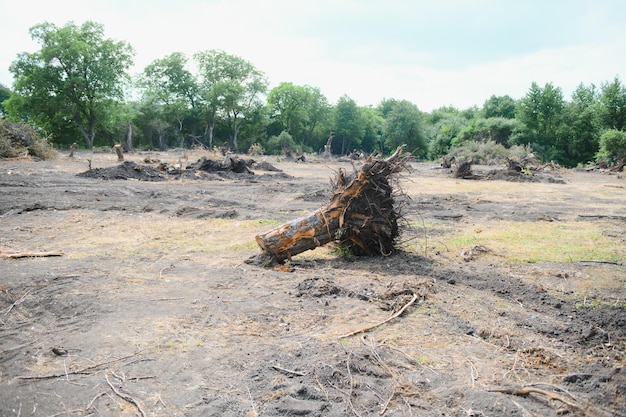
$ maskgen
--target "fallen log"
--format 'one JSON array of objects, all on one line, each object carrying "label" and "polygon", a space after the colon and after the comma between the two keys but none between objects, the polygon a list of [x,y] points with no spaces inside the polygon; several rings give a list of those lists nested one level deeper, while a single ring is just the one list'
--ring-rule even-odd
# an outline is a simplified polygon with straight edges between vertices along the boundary
[{"label": "fallen log", "polygon": [[313,249],[331,242],[337,242],[342,250],[355,255],[388,255],[392,252],[395,241],[399,234],[398,223],[399,214],[394,207],[394,192],[391,184],[394,174],[408,170],[407,158],[401,156],[404,146],[400,146],[389,158],[382,160],[371,156],[358,171],[348,176],[343,170],[339,171],[334,182],[334,192],[328,204],[318,210],[303,217],[292,220],[265,233],[256,236],[256,240],[264,254],[281,263],[302,252]]},{"label": "fallen log", "polygon": [[19,252],[14,252],[4,251],[0,250],[0,258],[6,258],[15,259],[29,257],[52,257],[63,256],[65,252],[59,251],[55,251],[35,252],[31,251]]}]

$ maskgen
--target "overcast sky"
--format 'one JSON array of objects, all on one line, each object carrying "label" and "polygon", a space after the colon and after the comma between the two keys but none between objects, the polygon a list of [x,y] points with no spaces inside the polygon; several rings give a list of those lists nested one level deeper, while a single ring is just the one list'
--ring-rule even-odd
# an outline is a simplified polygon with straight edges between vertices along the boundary
[{"label": "overcast sky", "polygon": [[626,0],[435,0],[148,0],[0,0],[0,83],[10,87],[14,81],[8,68],[19,52],[32,52],[41,48],[29,37],[29,27],[47,21],[63,27],[69,20],[79,24],[89,20],[104,24],[105,37],[127,41],[136,51],[134,72],[140,72],[148,64],[173,52],[183,52],[189,56],[198,51],[216,49],[244,58],[267,74],[271,88],[283,82],[318,87],[332,104],[345,93],[360,105],[376,105],[384,98],[407,99],[426,112],[447,104],[462,109],[475,105],[481,106],[491,95],[509,95],[516,99],[523,97],[534,80],[541,86],[549,82],[563,89],[566,100],[579,83],[599,85],[618,76],[624,84],[626,67]]}]

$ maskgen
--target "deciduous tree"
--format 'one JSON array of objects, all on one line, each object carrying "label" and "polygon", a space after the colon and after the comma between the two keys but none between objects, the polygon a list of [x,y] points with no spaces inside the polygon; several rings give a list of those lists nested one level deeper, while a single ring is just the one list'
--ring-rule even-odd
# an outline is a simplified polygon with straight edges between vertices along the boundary
[{"label": "deciduous tree", "polygon": [[205,100],[207,111],[207,120],[214,114],[221,112],[229,121],[231,136],[231,145],[234,150],[238,151],[238,134],[242,123],[253,114],[257,113],[264,104],[264,95],[267,91],[268,83],[265,74],[249,62],[237,56],[231,55],[219,50],[210,50],[197,53],[194,56],[198,64],[202,87],[202,96]]},{"label": "deciduous tree", "polygon": [[65,120],[71,120],[83,136],[87,148],[93,148],[97,124],[107,118],[107,108],[111,103],[123,99],[123,87],[127,77],[126,71],[132,64],[133,49],[125,42],[105,38],[103,25],[89,21],[80,26],[70,22],[61,28],[51,23],[38,24],[30,29],[31,37],[41,45],[41,49],[33,53],[21,53],[10,67],[15,79],[15,95],[6,103],[10,112],[14,117],[20,117],[25,114],[29,119],[53,132],[62,130],[61,123]]},{"label": "deciduous tree", "polygon": [[603,83],[601,87],[601,91],[599,99],[601,104],[601,119],[606,128],[626,131],[626,87],[622,85],[619,77],[615,77],[612,82]]},{"label": "deciduous tree", "polygon": [[407,145],[409,150],[417,157],[422,157],[426,155],[427,148],[424,131],[421,124],[422,115],[416,105],[406,100],[402,100],[396,102],[386,116],[383,129],[386,144],[389,148],[393,149],[403,144]]}]

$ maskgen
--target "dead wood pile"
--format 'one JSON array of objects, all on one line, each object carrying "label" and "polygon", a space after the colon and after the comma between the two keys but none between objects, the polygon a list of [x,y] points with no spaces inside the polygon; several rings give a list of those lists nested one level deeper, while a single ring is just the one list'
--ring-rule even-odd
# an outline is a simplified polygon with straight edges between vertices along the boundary
[{"label": "dead wood pile", "polygon": [[473,178],[473,174],[471,168],[472,168],[473,160],[472,159],[465,161],[455,161],[456,166],[452,174],[452,178],[458,178],[469,179]]},{"label": "dead wood pile", "polygon": [[[188,164],[184,169],[177,165],[173,165],[150,158],[144,158],[145,164],[140,164],[130,161],[126,161],[116,166],[101,168],[91,168],[85,172],[76,175],[87,178],[94,178],[106,180],[132,179],[144,181],[162,181],[170,179],[187,178],[185,179],[205,178],[200,173],[224,173],[245,174],[254,175],[254,172],[249,168],[256,163],[251,159],[243,159],[233,155],[226,155],[223,161],[202,157],[198,161]],[[279,171],[270,164],[265,164],[258,169]],[[157,167],[149,165],[157,163]]]},{"label": "dead wood pile", "polygon": [[388,159],[379,159],[373,156],[369,157],[360,169],[349,175],[341,169],[332,182],[333,194],[327,205],[308,215],[291,221],[256,237],[257,242],[263,251],[262,255],[281,263],[300,253],[335,241],[344,252],[356,255],[390,255],[393,251],[395,241],[399,234],[398,222],[400,214],[394,205],[399,194],[395,192],[392,185],[397,174],[408,170],[408,154],[402,155],[404,146],[400,146]]}]

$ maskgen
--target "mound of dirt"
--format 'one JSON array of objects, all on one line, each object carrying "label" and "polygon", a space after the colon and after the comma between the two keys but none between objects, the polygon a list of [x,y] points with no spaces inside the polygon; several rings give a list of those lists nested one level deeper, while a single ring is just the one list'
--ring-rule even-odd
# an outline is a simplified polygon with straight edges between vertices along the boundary
[{"label": "mound of dirt", "polygon": [[486,173],[482,178],[488,180],[500,180],[512,182],[546,183],[565,184],[565,181],[561,178],[553,175],[545,174],[528,174],[506,169],[508,170],[493,170]]},{"label": "mound of dirt", "polygon": [[252,168],[258,170],[273,172],[283,172],[281,169],[277,168],[273,165],[270,163],[266,161],[262,161],[262,162],[252,164]]},{"label": "mound of dirt", "polygon": [[[104,168],[94,168],[76,175],[80,177],[101,179],[105,180],[134,179],[142,181],[163,181],[169,179],[219,179],[223,178],[230,179],[234,178],[229,174],[242,174],[255,175],[249,167],[256,164],[258,169],[268,171],[283,172],[266,162],[257,165],[253,159],[247,160],[236,157],[228,157],[223,161],[202,157],[197,161],[188,165],[183,169],[160,162],[157,168],[149,165],[126,161],[116,166]],[[152,159],[145,158],[145,163],[154,163]]]},{"label": "mound of dirt", "polygon": [[143,181],[162,181],[166,179],[165,175],[158,170],[158,169],[148,165],[140,165],[134,162],[126,161],[119,165],[106,168],[96,168],[77,174],[77,176],[87,178],[93,178],[107,180],[120,180],[135,179]]}]

